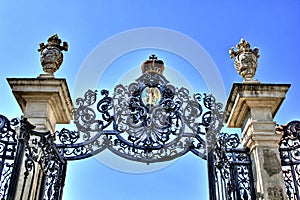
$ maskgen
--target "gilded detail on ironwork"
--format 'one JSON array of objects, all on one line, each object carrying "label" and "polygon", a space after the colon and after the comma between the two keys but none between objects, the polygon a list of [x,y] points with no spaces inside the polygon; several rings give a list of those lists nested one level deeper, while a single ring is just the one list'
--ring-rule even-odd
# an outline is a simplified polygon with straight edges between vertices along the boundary
[{"label": "gilded detail on ironwork", "polygon": [[243,78],[245,82],[249,81],[253,81],[253,78],[255,75],[258,63],[259,53],[259,49],[255,47],[253,50],[250,47],[250,46],[249,42],[248,42],[243,39],[241,39],[239,43],[236,46],[237,51],[235,51],[233,46],[229,51],[230,57],[230,58],[234,58],[234,65],[237,71]]},{"label": "gilded detail on ironwork", "polygon": [[151,72],[154,73],[163,74],[164,70],[164,62],[162,60],[158,60],[156,55],[152,54],[153,55],[149,56],[149,60],[147,60],[143,63],[141,67],[143,75],[144,74]]},{"label": "gilded detail on ironwork", "polygon": [[155,106],[160,102],[161,98],[161,94],[160,90],[156,87],[146,87],[142,92],[142,100],[145,106],[146,105]]}]

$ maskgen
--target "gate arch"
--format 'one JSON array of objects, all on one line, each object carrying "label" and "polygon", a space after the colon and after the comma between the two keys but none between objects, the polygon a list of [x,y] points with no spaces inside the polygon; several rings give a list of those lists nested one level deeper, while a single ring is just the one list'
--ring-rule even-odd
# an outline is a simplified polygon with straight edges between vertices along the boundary
[{"label": "gate arch", "polygon": [[[213,136],[220,131],[223,125],[223,117],[222,104],[217,102],[215,98],[211,95],[205,94],[190,94],[188,89],[183,87],[177,88],[171,84],[163,75],[164,66],[163,61],[157,59],[156,55],[151,55],[148,61],[144,62],[142,66],[143,75],[134,82],[127,86],[120,84],[115,87],[111,97],[107,90],[101,90],[100,94],[102,98],[97,101],[97,91],[88,90],[82,98],[77,98],[75,103],[79,106],[74,109],[74,123],[77,127],[77,131],[71,131],[64,129],[56,133],[61,144],[57,145],[63,152],[67,160],[74,160],[92,156],[106,149],[120,156],[130,160],[147,163],[166,161],[174,159],[190,151],[203,159],[207,159],[207,153],[216,141]],[[209,145],[205,142],[208,138],[211,141]]]}]

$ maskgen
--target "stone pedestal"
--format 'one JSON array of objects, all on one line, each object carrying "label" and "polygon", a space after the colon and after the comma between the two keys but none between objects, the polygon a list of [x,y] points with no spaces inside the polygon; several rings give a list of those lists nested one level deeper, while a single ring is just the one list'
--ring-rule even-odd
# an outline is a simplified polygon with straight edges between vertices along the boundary
[{"label": "stone pedestal", "polygon": [[72,118],[72,111],[73,107],[66,81],[65,79],[43,78],[7,78],[8,82],[17,101],[21,108],[25,118],[27,118],[30,123],[36,126],[36,131],[44,132],[49,131],[54,134],[56,124],[68,124]]},{"label": "stone pedestal", "polygon": [[[44,78],[40,77],[41,78],[9,78],[7,79],[14,95],[23,112],[25,118],[27,118],[30,123],[35,126],[35,131],[42,133],[47,133],[54,134],[56,124],[68,124],[72,118],[72,111],[73,107],[68,88],[65,79]],[[44,175],[39,163],[37,162],[39,158],[34,163],[34,170],[31,170],[30,173],[25,176],[25,163],[26,157],[25,149],[27,144],[30,147],[36,146],[37,143],[33,144],[33,139],[40,140],[40,136],[30,135],[28,143],[19,136],[18,153],[23,155],[18,155],[18,160],[14,162],[20,163],[19,170],[14,170],[14,186],[11,190],[9,199],[16,200],[36,200],[40,199],[40,194],[44,186],[42,182]],[[35,153],[37,157],[42,149],[36,148],[37,149]]]},{"label": "stone pedestal", "polygon": [[275,133],[275,127],[276,123],[273,120],[284,99],[291,84],[270,84],[248,83],[235,83],[232,88],[225,109],[226,113],[225,118],[225,123],[227,123],[227,127],[237,128],[241,128],[242,134],[242,146],[250,148],[253,164],[256,192],[258,199],[266,199],[270,200],[281,199],[286,199],[286,194],[281,167],[279,152],[279,142],[282,136]]}]

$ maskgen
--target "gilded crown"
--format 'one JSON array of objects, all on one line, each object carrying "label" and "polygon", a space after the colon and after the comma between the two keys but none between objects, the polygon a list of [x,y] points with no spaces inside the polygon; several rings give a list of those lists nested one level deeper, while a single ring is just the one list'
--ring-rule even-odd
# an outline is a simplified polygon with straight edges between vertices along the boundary
[{"label": "gilded crown", "polygon": [[157,55],[156,57],[153,53],[150,57],[149,55],[149,60],[144,61],[141,67],[143,75],[144,74],[151,72],[157,73],[159,74],[163,74],[164,68],[164,62],[161,60],[157,60]]},{"label": "gilded crown", "polygon": [[254,47],[253,51],[250,47],[250,46],[249,42],[246,41],[242,38],[238,44],[236,46],[237,51],[234,50],[234,47],[231,47],[230,51],[229,49],[230,58],[233,58],[242,53],[246,52],[250,52],[254,54],[258,59],[259,57],[259,49],[255,47]]}]

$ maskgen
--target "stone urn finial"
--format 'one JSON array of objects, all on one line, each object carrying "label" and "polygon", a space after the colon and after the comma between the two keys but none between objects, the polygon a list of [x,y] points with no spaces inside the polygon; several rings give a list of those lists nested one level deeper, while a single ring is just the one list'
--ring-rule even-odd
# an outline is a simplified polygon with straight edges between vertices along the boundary
[{"label": "stone urn finial", "polygon": [[253,50],[250,47],[250,46],[249,42],[248,42],[243,39],[241,39],[239,43],[236,46],[237,51],[235,51],[233,46],[229,51],[230,57],[231,58],[235,58],[234,61],[234,65],[238,73],[243,77],[244,81],[244,82],[255,81],[253,78],[256,72],[258,62],[259,54],[259,49],[255,47]]},{"label": "stone urn finial", "polygon": [[47,44],[41,43],[39,44],[40,48],[38,50],[40,53],[40,61],[44,72],[49,75],[53,77],[53,74],[58,70],[61,65],[63,61],[63,57],[62,50],[67,51],[68,49],[68,43],[64,41],[62,46],[61,47],[61,42],[63,42],[59,38],[57,34],[54,35],[48,38],[47,42],[49,42]]}]

